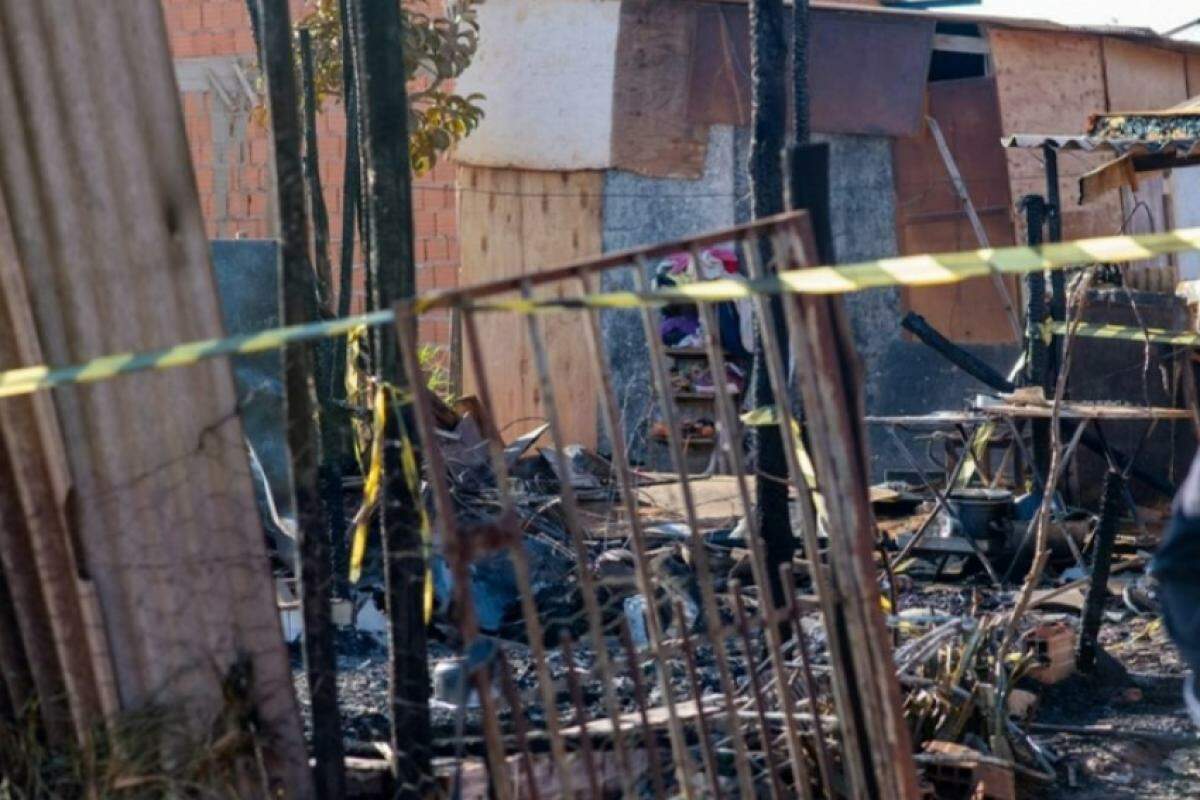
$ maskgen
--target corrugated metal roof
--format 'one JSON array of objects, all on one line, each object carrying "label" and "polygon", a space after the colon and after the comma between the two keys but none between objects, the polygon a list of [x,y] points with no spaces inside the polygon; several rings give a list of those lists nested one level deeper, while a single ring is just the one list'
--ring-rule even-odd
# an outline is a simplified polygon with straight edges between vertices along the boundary
[{"label": "corrugated metal roof", "polygon": [[1017,134],[1002,137],[1001,142],[1004,147],[1022,149],[1041,149],[1046,146],[1065,151],[1108,152],[1120,157],[1161,156],[1172,155],[1182,159],[1200,155],[1200,138],[1160,140],[1150,140],[1135,138],[1112,138],[1077,135]]}]

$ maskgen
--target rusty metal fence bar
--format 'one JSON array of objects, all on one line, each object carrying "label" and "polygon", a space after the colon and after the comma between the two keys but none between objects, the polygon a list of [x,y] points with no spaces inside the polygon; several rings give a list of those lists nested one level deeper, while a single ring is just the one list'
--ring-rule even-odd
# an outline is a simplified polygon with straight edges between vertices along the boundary
[{"label": "rusty metal fence bar", "polygon": [[[534,591],[524,529],[500,440],[487,437],[497,501],[486,519],[461,519],[430,393],[420,375],[415,337],[417,319],[410,309],[397,309],[397,332],[415,396],[415,419],[425,455],[437,540],[454,579],[454,608],[466,661],[487,647],[473,607],[470,571],[480,557],[506,551],[513,566],[529,658],[523,681],[510,662],[510,644],[498,642],[491,660],[473,668],[490,782],[495,797],[600,795],[618,789],[622,796],[867,797],[878,786],[894,787],[880,796],[904,797],[904,779],[875,773],[890,770],[914,774],[906,742],[886,755],[903,763],[886,765],[861,753],[861,726],[880,726],[864,716],[890,700],[897,703],[884,716],[902,719],[897,693],[876,697],[874,687],[850,685],[837,640],[861,642],[862,630],[848,636],[844,594],[836,588],[837,548],[822,551],[819,530],[839,536],[819,514],[816,492],[837,489],[837,482],[812,477],[799,425],[786,400],[797,393],[772,324],[761,324],[769,376],[779,402],[772,419],[783,432],[806,577],[817,602],[800,595],[792,567],[782,570],[789,599],[778,609],[772,601],[766,556],[753,520],[751,481],[738,402],[726,385],[726,361],[713,302],[696,303],[713,387],[719,448],[732,472],[754,586],[720,580],[712,566],[704,523],[698,508],[666,352],[652,307],[625,312],[639,316],[648,347],[652,399],[666,428],[666,445],[683,510],[682,548],[695,580],[695,599],[687,609],[642,519],[642,474],[629,459],[630,431],[621,415],[598,308],[585,306],[560,312],[579,316],[599,395],[599,421],[610,444],[616,502],[608,513],[619,521],[633,559],[631,581],[644,607],[644,639],[635,644],[627,610],[603,604],[592,565],[607,540],[591,536],[574,483],[558,405],[563,388],[551,367],[542,315],[527,314],[524,323],[557,478],[557,505],[571,552],[580,608],[568,619],[547,619]],[[484,315],[502,313],[472,307],[501,294],[534,299],[538,287],[555,289],[560,297],[593,294],[600,273],[631,270],[636,292],[649,291],[650,258],[680,251],[698,260],[700,246],[729,242],[738,248],[749,279],[764,275],[757,244],[767,237],[780,267],[803,265],[809,224],[801,214],[617,255],[458,292],[445,300],[461,308],[465,355],[482,409],[490,407],[494,373],[509,365],[487,361],[483,346]],[[804,615],[816,608],[828,650],[829,669],[814,670],[811,628]],[[785,320],[795,351],[805,335],[798,303],[785,301]],[[548,750],[557,785],[536,786],[540,753]],[[769,319],[771,304],[758,296],[754,307],[761,320]],[[823,689],[816,674],[829,674],[829,689]]]}]

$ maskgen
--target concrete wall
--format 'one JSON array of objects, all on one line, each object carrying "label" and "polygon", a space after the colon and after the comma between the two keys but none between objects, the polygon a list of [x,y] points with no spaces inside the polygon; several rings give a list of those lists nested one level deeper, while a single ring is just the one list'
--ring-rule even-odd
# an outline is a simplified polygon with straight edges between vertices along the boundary
[{"label": "concrete wall", "polygon": [[[736,224],[737,173],[746,171],[744,161],[736,159],[735,129],[728,126],[715,126],[710,130],[704,175],[698,180],[651,178],[613,169],[605,174],[603,247],[606,252],[669,240]],[[614,389],[633,457],[641,457],[643,439],[651,412],[652,384],[647,347],[639,311],[614,310],[603,313],[602,322],[605,349],[610,355]],[[607,291],[633,288],[633,276],[630,270],[606,272],[601,286]],[[602,430],[600,440],[602,449],[607,447],[607,434]]]},{"label": "concrete wall", "polygon": [[[665,240],[744,221],[749,217],[748,130],[719,126],[711,130],[705,175],[698,181],[647,178],[617,170],[606,173],[603,241],[605,252]],[[898,325],[904,312],[900,289],[879,289],[848,295],[844,299],[862,364],[868,415],[917,414],[962,407],[966,399],[985,388],[918,342],[907,341]],[[818,137],[831,145],[832,223],[836,256],[842,263],[897,255],[895,193],[892,166],[892,142],[886,137],[833,135]],[[639,313],[631,311],[608,311],[603,318],[604,339],[613,373],[617,399],[635,457],[642,453],[642,437],[652,411],[652,391],[647,349]],[[882,480],[885,468],[909,467],[885,430],[878,428],[870,430],[872,479]],[[968,348],[1004,372],[1017,356],[1016,346],[980,346]],[[607,291],[632,287],[632,275],[627,272],[606,274],[603,286]],[[923,458],[923,446],[913,448]]]},{"label": "concrete wall", "polygon": [[[894,415],[923,414],[938,410],[962,408],[966,399],[987,389],[919,342],[908,340],[898,325],[905,312],[900,288],[870,290],[845,296],[844,301],[851,322],[856,348],[862,360],[867,415]],[[895,191],[892,167],[892,142],[889,138],[841,135],[819,137],[831,146],[831,210],[836,260],[844,263],[897,255]],[[886,429],[873,425],[869,430],[870,458],[873,480],[883,480],[885,469],[910,467]],[[966,348],[1005,373],[1019,353],[1015,345],[981,345]],[[924,459],[924,446],[904,437],[924,468],[934,466]]]}]

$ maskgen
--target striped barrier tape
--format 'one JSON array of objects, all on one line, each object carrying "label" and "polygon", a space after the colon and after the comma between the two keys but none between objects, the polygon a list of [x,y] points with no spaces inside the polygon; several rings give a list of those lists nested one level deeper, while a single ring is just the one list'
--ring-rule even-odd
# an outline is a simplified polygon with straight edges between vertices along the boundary
[{"label": "striped barrier tape", "polygon": [[1161,255],[1200,249],[1200,228],[1189,228],[1166,233],[1095,238],[1029,247],[990,248],[948,253],[896,257],[842,265],[792,269],[759,279],[717,279],[646,292],[619,291],[570,297],[508,298],[479,301],[460,301],[455,292],[427,297],[415,303],[417,312],[458,304],[471,309],[523,313],[576,308],[626,309],[683,302],[717,302],[750,298],[757,295],[792,294],[831,295],[895,286],[919,287],[949,284],[993,274],[1020,275],[1093,263],[1113,263],[1139,261]]},{"label": "striped barrier tape", "polygon": [[[414,313],[456,305],[474,310],[494,310],[524,313],[577,308],[624,309],[684,302],[716,302],[749,298],[761,294],[839,294],[881,287],[942,285],[995,273],[1017,275],[1090,263],[1112,263],[1142,260],[1165,254],[1200,249],[1200,227],[1165,233],[1095,238],[1030,247],[991,248],[949,253],[889,258],[852,264],[788,270],[766,278],[750,280],[720,279],[647,292],[610,292],[563,298],[516,298],[477,302],[465,300],[452,293],[431,296],[413,301]],[[155,351],[104,356],[79,365],[65,367],[33,366],[0,372],[0,399],[63,385],[97,382],[128,373],[191,365],[210,357],[264,352],[297,342],[345,335],[357,327],[390,324],[395,316],[390,309],[340,319],[278,328],[256,333],[189,343]],[[1139,328],[1137,336],[1104,334],[1108,338],[1143,338]],[[1173,340],[1166,343],[1189,344],[1195,340]],[[1192,336],[1160,332],[1169,337]]]},{"label": "striped barrier tape", "polygon": [[1154,343],[1183,346],[1200,347],[1200,333],[1184,331],[1175,331],[1163,329],[1103,324],[1048,322],[1044,327],[1048,333],[1061,335],[1072,334],[1089,338],[1122,340],[1143,343],[1147,341]]},{"label": "striped barrier tape", "polygon": [[279,328],[220,339],[203,340],[154,351],[119,354],[98,358],[76,366],[54,368],[42,365],[15,369],[0,373],[0,398],[15,396],[57,386],[102,381],[126,373],[191,365],[205,359],[223,355],[245,355],[277,349],[291,343],[345,335],[357,327],[390,324],[395,317],[391,309],[338,319]]}]

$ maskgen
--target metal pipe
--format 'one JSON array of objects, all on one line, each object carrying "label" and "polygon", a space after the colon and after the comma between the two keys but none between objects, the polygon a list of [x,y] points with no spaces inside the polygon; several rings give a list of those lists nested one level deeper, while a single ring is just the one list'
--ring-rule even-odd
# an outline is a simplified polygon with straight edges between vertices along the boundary
[{"label": "metal pipe", "polygon": [[768,773],[770,777],[771,797],[778,800],[787,796],[781,782],[774,753],[770,727],[766,716],[768,711],[766,697],[755,663],[747,616],[741,592],[742,587],[736,579],[728,584],[728,590],[733,600],[735,625],[740,635],[742,650],[760,732],[761,743]]},{"label": "metal pipe", "polygon": [[[580,745],[590,790],[593,800],[603,797],[594,758],[590,731],[588,725],[588,716],[578,676],[576,673],[570,634],[562,634],[561,647],[565,668],[565,676],[571,698],[575,711],[575,723],[580,731]],[[619,729],[615,716],[612,720],[615,738]],[[624,777],[627,782],[632,776],[627,772]],[[597,646],[597,653],[604,645],[600,642]]]},{"label": "metal pipe", "polygon": [[712,740],[712,736],[703,704],[704,694],[697,667],[694,648],[687,627],[685,611],[682,603],[677,598],[672,606],[677,621],[686,667],[692,689],[693,701],[696,706],[696,718],[702,756],[708,777],[709,787],[713,797],[721,797],[718,766]]},{"label": "metal pipe", "polygon": [[654,798],[667,797],[661,767],[657,736],[649,720],[645,686],[637,651],[633,643],[627,619],[621,618],[619,628],[619,636],[626,655],[627,665],[633,685],[635,699],[642,724],[642,737],[648,758]]},{"label": "metal pipe", "polygon": [[770,584],[766,577],[767,560],[758,528],[745,467],[738,418],[728,393],[725,389],[726,361],[719,341],[717,321],[711,304],[701,302],[698,306],[711,373],[714,377],[721,443],[725,449],[734,473],[747,530],[746,538],[750,547],[752,572],[760,589],[760,610],[763,620],[768,652],[776,678],[775,685],[778,700],[784,713],[789,756],[793,768],[796,787],[806,800],[812,799],[811,780],[805,755],[794,718],[794,699],[784,679],[785,665],[782,655],[782,640],[777,611],[770,592],[765,590]]}]

